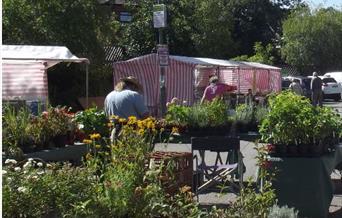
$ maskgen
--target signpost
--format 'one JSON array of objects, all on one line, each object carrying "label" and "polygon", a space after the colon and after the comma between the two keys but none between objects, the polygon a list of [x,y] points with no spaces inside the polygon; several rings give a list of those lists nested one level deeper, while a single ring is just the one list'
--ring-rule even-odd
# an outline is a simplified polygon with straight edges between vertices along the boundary
[{"label": "signpost", "polygon": [[167,22],[166,5],[162,4],[157,4],[153,6],[153,16],[154,28],[158,28],[159,38],[159,42],[157,47],[157,51],[160,69],[160,75],[159,79],[160,89],[160,116],[162,117],[165,115],[166,111],[166,95],[165,78],[165,74],[166,68],[169,64],[169,57],[168,46],[165,44],[163,44],[163,36],[162,29],[166,27],[167,26]]},{"label": "signpost", "polygon": [[162,28],[166,27],[167,18],[166,11],[166,6],[163,4],[157,4],[153,6],[153,18],[154,28]]}]

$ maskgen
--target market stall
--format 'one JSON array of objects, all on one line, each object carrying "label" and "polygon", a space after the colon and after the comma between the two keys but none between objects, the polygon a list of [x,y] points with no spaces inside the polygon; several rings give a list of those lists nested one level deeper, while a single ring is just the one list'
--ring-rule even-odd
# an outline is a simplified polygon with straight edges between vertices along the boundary
[{"label": "market stall", "polygon": [[[223,60],[207,58],[201,58],[169,55],[169,63],[166,69],[165,77],[166,87],[166,100],[170,102],[172,98],[176,97],[182,101],[186,101],[190,106],[194,103],[202,93],[209,80],[209,75],[216,74],[221,82],[237,86],[237,93],[246,93],[249,88],[253,89],[254,93],[259,92],[277,92],[281,90],[281,81],[280,68],[252,62],[240,62],[228,60]],[[153,114],[156,112],[159,101],[159,76],[160,72],[158,58],[157,54],[150,54],[123,61],[117,62],[113,64],[113,79],[114,85],[122,78],[130,75],[137,77],[142,84],[144,88],[145,103]]]},{"label": "market stall", "polygon": [[20,45],[2,45],[2,100],[38,101],[44,101],[48,99],[48,89],[47,70],[51,67],[61,62],[65,62],[86,63],[86,80],[85,95],[88,99],[88,68],[89,60],[85,58],[79,58],[72,54],[66,47],[60,46],[42,46]]}]

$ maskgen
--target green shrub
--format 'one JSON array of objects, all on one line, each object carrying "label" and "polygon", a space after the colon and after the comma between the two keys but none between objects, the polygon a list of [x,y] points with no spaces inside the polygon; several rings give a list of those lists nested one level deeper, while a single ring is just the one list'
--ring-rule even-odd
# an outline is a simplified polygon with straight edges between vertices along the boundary
[{"label": "green shrub", "polygon": [[289,207],[285,205],[285,206],[280,207],[277,205],[273,205],[273,207],[271,208],[269,213],[267,217],[270,218],[297,218],[298,216],[298,211],[297,211],[293,208],[289,208]]},{"label": "green shrub", "polygon": [[228,107],[226,103],[222,100],[217,98],[210,102],[206,102],[202,104],[197,103],[190,107],[189,106],[179,105],[173,104],[169,106],[166,116],[166,120],[170,125],[174,125],[194,127],[218,127],[223,126],[230,122],[231,122],[228,116]]},{"label": "green shrub", "polygon": [[297,95],[289,91],[285,91],[269,99],[269,108],[270,110],[266,117],[263,121],[260,130],[260,132],[264,141],[277,144],[291,145],[308,144],[316,144],[324,142],[327,138],[337,136],[337,133],[342,129],[342,121],[339,115],[330,108],[326,107],[321,108],[312,106],[308,99]]},{"label": "green shrub", "polygon": [[98,107],[93,107],[76,113],[75,116],[74,121],[78,124],[78,128],[82,131],[87,135],[94,133],[98,133],[102,136],[109,136],[109,131],[107,126],[108,120],[103,110],[100,110],[96,108]]},{"label": "green shrub", "polygon": [[20,108],[18,111],[12,106],[6,104],[3,109],[2,120],[2,130],[3,146],[3,151],[7,152],[16,148],[25,146],[26,144],[30,142],[30,136],[27,131],[31,121],[31,115],[29,110],[25,107]]}]

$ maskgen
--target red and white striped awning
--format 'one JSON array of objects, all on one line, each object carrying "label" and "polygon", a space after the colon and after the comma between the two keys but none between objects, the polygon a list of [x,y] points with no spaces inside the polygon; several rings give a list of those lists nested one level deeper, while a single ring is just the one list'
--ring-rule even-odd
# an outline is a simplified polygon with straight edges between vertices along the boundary
[{"label": "red and white striped awning", "polygon": [[46,69],[44,62],[38,61],[2,61],[2,98],[5,100],[21,99],[26,100],[47,99],[48,95],[48,85],[47,78]]},{"label": "red and white striped awning", "polygon": [[[182,101],[187,101],[190,105],[194,103],[195,99],[195,87],[204,87],[208,85],[209,75],[214,74],[218,75],[221,82],[237,86],[240,93],[246,93],[249,88],[253,88],[256,91],[264,92],[271,91],[277,92],[281,90],[281,83],[280,68],[252,62],[242,62],[227,60],[222,60],[207,58],[202,58],[178,56],[169,55],[169,66],[167,66],[165,76],[167,101],[171,101],[172,97],[176,97]],[[124,61],[117,62],[113,64],[113,72],[114,86],[122,78],[128,76],[135,76],[142,83],[144,90],[145,104],[153,111],[155,111],[159,102],[159,78],[160,72],[157,54],[150,54]]]},{"label": "red and white striped awning", "polygon": [[[2,45],[1,49],[2,49],[1,55],[2,59],[2,98],[5,100],[12,100],[14,99],[27,100],[48,99],[48,83],[46,71],[50,67],[61,62],[73,62],[80,63],[82,62],[89,63],[88,59],[84,58],[79,58],[72,54],[66,47],[60,46],[42,46],[20,45]],[[88,95],[88,85],[86,85],[86,95]],[[86,79],[88,82],[88,72],[86,72]]]}]

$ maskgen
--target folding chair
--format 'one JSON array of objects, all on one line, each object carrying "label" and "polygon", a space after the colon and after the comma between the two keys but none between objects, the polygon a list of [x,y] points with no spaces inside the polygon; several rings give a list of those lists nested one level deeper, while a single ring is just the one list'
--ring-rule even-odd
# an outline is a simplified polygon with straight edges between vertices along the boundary
[{"label": "folding chair", "polygon": [[[223,182],[233,193],[238,194],[243,186],[243,168],[242,155],[240,151],[240,141],[238,137],[220,136],[213,136],[209,137],[191,137],[192,153],[195,167],[193,175],[193,190],[197,197],[199,193],[212,186]],[[208,155],[205,155],[209,152],[216,152],[216,155],[214,163],[210,163]],[[228,152],[224,162],[221,154]],[[238,178],[238,184],[233,180],[236,175]]]}]

